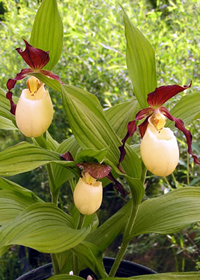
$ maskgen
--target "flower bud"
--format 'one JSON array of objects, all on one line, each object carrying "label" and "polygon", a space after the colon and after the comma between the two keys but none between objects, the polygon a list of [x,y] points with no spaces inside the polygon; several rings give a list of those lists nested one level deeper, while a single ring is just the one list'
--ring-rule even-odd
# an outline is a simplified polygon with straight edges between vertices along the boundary
[{"label": "flower bud", "polygon": [[73,196],[75,205],[79,211],[81,213],[85,215],[90,215],[97,211],[101,205],[102,201],[102,197],[103,191],[102,183],[99,181],[90,176],[88,172],[83,171],[82,174],[83,177],[79,179],[79,180],[75,188]]},{"label": "flower bud", "polygon": [[39,137],[47,130],[51,123],[53,118],[53,107],[51,99],[48,91],[44,89],[44,84],[40,82],[36,77],[30,77],[27,82],[28,88],[22,91],[21,95],[17,104],[15,115],[16,117],[16,123],[19,129],[25,136],[30,137]]},{"label": "flower bud", "polygon": [[140,150],[142,159],[147,169],[154,174],[158,176],[166,176],[172,173],[176,167],[178,163],[179,159],[179,150],[178,146],[177,141],[172,131],[168,128],[162,128],[161,130],[157,130],[150,120],[146,131],[141,143]]}]

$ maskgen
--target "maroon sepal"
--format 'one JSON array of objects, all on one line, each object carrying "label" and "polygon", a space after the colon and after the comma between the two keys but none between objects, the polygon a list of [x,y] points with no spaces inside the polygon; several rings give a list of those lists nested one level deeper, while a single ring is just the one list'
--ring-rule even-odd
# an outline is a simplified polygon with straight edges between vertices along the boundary
[{"label": "maroon sepal", "polygon": [[6,95],[6,98],[9,99],[11,108],[10,112],[14,115],[15,115],[16,108],[16,104],[13,102],[12,96],[12,92],[10,91],[8,91]]},{"label": "maroon sepal", "polygon": [[83,163],[81,164],[76,164],[79,168],[87,172],[95,179],[101,179],[107,177],[111,170],[111,168],[110,166],[98,163]]},{"label": "maroon sepal", "polygon": [[162,107],[158,110],[170,120],[175,122],[175,126],[184,133],[185,136],[187,141],[188,149],[188,153],[193,157],[194,161],[196,164],[200,164],[200,162],[197,157],[197,156],[193,154],[191,144],[192,146],[192,136],[189,130],[186,129],[182,120],[177,118],[173,117],[165,107]]},{"label": "maroon sepal", "polygon": [[65,153],[60,155],[60,158],[66,161],[74,161],[73,157],[69,151],[68,151]]},{"label": "maroon sepal", "polygon": [[58,75],[54,74],[53,72],[46,70],[41,70],[38,72],[50,78],[58,81],[62,84],[63,84],[59,78]]},{"label": "maroon sepal", "polygon": [[119,192],[120,192],[123,197],[127,196],[128,194],[128,193],[124,188],[122,184],[115,179],[111,173],[109,173],[107,177],[107,178],[115,184],[115,189]]},{"label": "maroon sepal", "polygon": [[161,107],[164,103],[174,96],[180,92],[181,92],[190,87],[191,87],[192,82],[187,86],[188,85],[182,86],[184,87],[178,85],[174,85],[162,86],[155,89],[156,90],[148,94],[147,103],[153,108],[157,108]]},{"label": "maroon sepal", "polygon": [[123,140],[122,141],[122,146],[119,147],[120,153],[120,157],[118,167],[121,172],[124,173],[124,172],[121,167],[120,164],[124,159],[125,155],[126,155],[125,144],[128,138],[132,137],[137,128],[136,121],[141,120],[146,117],[151,116],[149,115],[153,114],[154,110],[153,108],[147,108],[140,110],[136,115],[136,116],[134,120],[129,122],[127,126],[127,133]]},{"label": "maroon sepal", "polygon": [[46,52],[40,49],[36,48],[35,48],[29,44],[26,40],[23,39],[26,45],[26,48],[23,52],[20,47],[15,50],[21,55],[23,59],[31,68],[31,69],[38,70],[43,68],[49,61],[49,51]]}]

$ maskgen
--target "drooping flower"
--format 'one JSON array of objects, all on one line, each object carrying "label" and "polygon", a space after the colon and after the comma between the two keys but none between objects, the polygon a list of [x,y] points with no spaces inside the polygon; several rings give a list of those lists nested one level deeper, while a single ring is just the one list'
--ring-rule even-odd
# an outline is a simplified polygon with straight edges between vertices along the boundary
[{"label": "drooping flower", "polygon": [[73,193],[73,196],[75,205],[79,211],[81,213],[85,215],[90,215],[97,211],[101,205],[102,202],[103,192],[102,182],[98,181],[94,178],[87,172],[86,171],[82,171],[82,177],[80,177],[78,182]]},{"label": "drooping flower", "polygon": [[13,89],[17,81],[20,80],[24,79],[25,77],[34,73],[40,73],[50,78],[57,80],[61,82],[58,76],[52,72],[47,70],[43,69],[45,66],[49,61],[49,53],[37,48],[35,48],[29,44],[26,40],[23,39],[25,43],[26,47],[26,48],[23,52],[20,47],[15,50],[20,54],[23,59],[28,65],[31,68],[25,68],[21,70],[21,72],[16,75],[16,77],[7,81],[7,87],[8,91],[6,95],[6,96],[10,101],[11,109],[11,113],[15,115],[16,105],[13,101],[12,98],[12,94],[11,89]]},{"label": "drooping flower", "polygon": [[148,94],[147,100],[149,107],[141,110],[137,113],[135,119],[127,124],[127,133],[122,142],[122,146],[119,147],[120,150],[119,169],[123,172],[120,164],[124,159],[126,153],[125,146],[126,140],[133,135],[137,128],[137,121],[145,119],[139,126],[138,125],[142,139],[140,150],[141,150],[141,156],[146,167],[154,174],[160,176],[166,176],[173,172],[178,163],[179,157],[179,151],[175,136],[169,128],[164,128],[167,117],[170,120],[175,122],[175,126],[184,133],[187,141],[188,148],[188,152],[193,158],[195,163],[200,164],[197,156],[193,154],[191,146],[192,142],[192,136],[189,130],[186,129],[182,120],[172,116],[166,108],[162,106],[165,102],[177,94],[192,86],[190,85],[182,87],[178,85],[161,86],[154,91]]},{"label": "drooping flower", "polygon": [[[127,194],[122,185],[115,179],[111,173],[111,167],[102,163],[94,162],[85,162],[81,163],[76,163],[75,166],[81,170],[81,175],[75,188],[73,195],[75,204],[77,208],[82,214],[86,215],[90,215],[99,209],[101,205],[103,192],[102,181],[97,181],[106,177],[110,180],[115,183],[115,188],[123,195],[121,196],[126,196]],[[61,159],[68,161],[74,161],[73,157],[69,151],[61,155]]]},{"label": "drooping flower", "polygon": [[48,91],[44,89],[44,84],[37,79],[33,75],[28,79],[27,84],[28,88],[23,90],[20,97],[16,107],[15,118],[16,116],[16,123],[19,129],[25,136],[30,137],[39,137],[47,130],[51,123],[53,118],[53,107],[51,99]]}]

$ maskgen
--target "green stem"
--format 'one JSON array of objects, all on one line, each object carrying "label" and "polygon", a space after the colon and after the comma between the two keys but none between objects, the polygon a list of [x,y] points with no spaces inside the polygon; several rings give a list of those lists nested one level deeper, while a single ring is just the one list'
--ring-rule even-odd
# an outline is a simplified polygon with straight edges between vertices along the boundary
[{"label": "green stem", "polygon": [[110,277],[114,277],[120,264],[123,257],[126,251],[130,241],[132,238],[131,234],[132,230],[135,220],[138,209],[138,206],[132,205],[131,215],[128,222],[127,226],[125,229],[121,246],[115,259],[115,261],[110,271],[109,276]]},{"label": "green stem", "polygon": [[188,187],[190,183],[190,172],[189,159],[189,155],[187,152],[187,183]]},{"label": "green stem", "polygon": [[58,261],[56,255],[56,254],[51,254],[52,264],[53,265],[54,275],[60,274],[58,273],[60,272],[59,267]]},{"label": "green stem", "polygon": [[57,189],[55,180],[52,168],[52,165],[51,164],[47,164],[47,168],[48,176],[49,185],[51,192],[52,202],[56,204],[57,206],[58,202],[59,190],[55,190]]}]

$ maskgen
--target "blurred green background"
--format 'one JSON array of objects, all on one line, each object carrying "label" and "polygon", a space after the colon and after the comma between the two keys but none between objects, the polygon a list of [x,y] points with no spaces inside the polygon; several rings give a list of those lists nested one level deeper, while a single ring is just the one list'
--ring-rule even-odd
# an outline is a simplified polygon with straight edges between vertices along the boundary
[{"label": "blurred green background", "polygon": [[[60,14],[63,20],[64,30],[64,44],[60,61],[53,70],[63,82],[84,88],[98,97],[102,105],[105,109],[130,98],[134,95],[126,66],[126,45],[122,14],[119,2],[124,8],[133,22],[143,33],[154,47],[156,54],[158,85],[177,84],[181,85],[189,84],[192,79],[192,87],[187,90],[187,94],[200,92],[200,0],[142,0],[138,1],[130,0],[117,1],[113,0],[58,0]],[[125,258],[149,267],[159,272],[200,270],[200,240],[199,225],[196,224],[176,234],[165,236],[152,234],[139,236],[131,243]],[[9,78],[13,78],[25,65],[15,49],[20,46],[24,50],[23,38],[29,41],[32,26],[36,12],[41,2],[40,0],[2,0],[0,4],[0,55],[1,59],[0,68],[1,77],[0,82],[0,87],[6,90],[6,83]],[[177,133],[181,154],[180,164],[174,173],[166,178],[161,178],[148,174],[146,193],[146,198],[158,196],[166,192],[171,188],[177,188],[186,185],[198,186],[200,181],[200,168],[195,166],[186,153],[186,143],[181,133]],[[25,270],[23,261],[19,256],[19,248],[15,246],[0,258],[0,279],[5,280],[17,278]],[[12,179],[24,186],[33,190],[41,197],[48,201],[49,197],[46,173],[42,167],[33,172],[28,172]],[[57,141],[61,142],[71,134],[62,106],[61,98],[58,93],[50,91],[55,109],[54,119],[49,131]],[[113,190],[112,185],[104,191],[104,202],[98,214],[103,221],[122,205],[122,201]],[[0,151],[24,139],[18,131],[6,131],[0,130]],[[193,148],[196,154],[200,154],[199,123],[197,119],[188,127],[193,135]],[[49,261],[48,256],[35,254],[31,268]],[[67,185],[62,188],[61,208],[65,200],[71,201],[72,197]],[[106,252],[106,256],[114,256],[120,243],[120,237]],[[25,86],[25,81],[19,81],[13,93],[18,97]],[[167,103],[168,107],[172,108],[179,97],[179,95]]]}]

